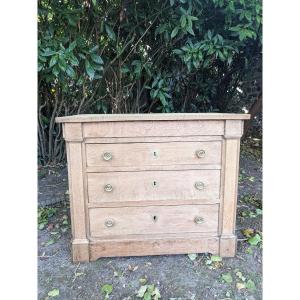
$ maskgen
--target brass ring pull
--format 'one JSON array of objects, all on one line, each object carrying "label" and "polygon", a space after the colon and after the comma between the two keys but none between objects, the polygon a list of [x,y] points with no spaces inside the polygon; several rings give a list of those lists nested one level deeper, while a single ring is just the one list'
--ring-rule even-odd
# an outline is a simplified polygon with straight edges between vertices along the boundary
[{"label": "brass ring pull", "polygon": [[104,191],[107,192],[112,192],[113,188],[111,184],[106,184],[104,187]]},{"label": "brass ring pull", "polygon": [[205,187],[203,182],[197,181],[199,182],[195,182],[194,187],[198,190],[203,190],[204,188]]},{"label": "brass ring pull", "polygon": [[105,152],[105,154],[104,152],[102,156],[105,161],[108,161],[112,159],[112,154],[109,152]]},{"label": "brass ring pull", "polygon": [[109,228],[114,226],[115,224],[114,220],[108,219],[109,220],[105,220],[104,225],[105,223],[105,226]]},{"label": "brass ring pull", "polygon": [[200,149],[202,150],[198,150],[196,151],[196,155],[198,158],[202,158],[205,157],[205,150]]},{"label": "brass ring pull", "polygon": [[200,216],[196,216],[194,219],[194,221],[196,224],[200,224],[204,223],[204,218]]}]

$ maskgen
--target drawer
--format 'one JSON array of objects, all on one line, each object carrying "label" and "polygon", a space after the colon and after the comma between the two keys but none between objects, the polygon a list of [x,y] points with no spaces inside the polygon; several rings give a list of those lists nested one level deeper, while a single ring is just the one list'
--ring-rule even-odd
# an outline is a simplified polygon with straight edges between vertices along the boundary
[{"label": "drawer", "polygon": [[206,203],[213,200],[219,199],[220,187],[220,170],[184,170],[182,171],[152,171],[130,172],[93,173],[88,173],[88,190],[89,202],[114,202],[127,201],[166,200],[199,200],[203,199]]},{"label": "drawer", "polygon": [[93,237],[100,237],[128,235],[143,234],[147,233],[147,235],[156,234],[196,233],[202,233],[217,234],[218,228],[218,204],[213,205],[192,205],[170,206],[158,206],[136,207],[108,208],[94,208],[89,210],[90,226],[90,235]]},{"label": "drawer", "polygon": [[169,137],[174,136],[214,136],[219,136],[224,134],[224,120],[193,120],[171,121],[167,120],[159,121],[152,121],[144,120],[141,122],[134,122],[130,121],[122,122],[99,122],[83,123],[83,135],[85,138],[106,137],[142,137],[165,136]]},{"label": "drawer", "polygon": [[176,165],[183,165],[214,164],[221,165],[221,141],[212,141],[210,142],[186,142],[148,143],[100,144],[86,144],[86,156],[87,166],[112,167],[128,167],[132,166],[136,167],[151,166]]}]

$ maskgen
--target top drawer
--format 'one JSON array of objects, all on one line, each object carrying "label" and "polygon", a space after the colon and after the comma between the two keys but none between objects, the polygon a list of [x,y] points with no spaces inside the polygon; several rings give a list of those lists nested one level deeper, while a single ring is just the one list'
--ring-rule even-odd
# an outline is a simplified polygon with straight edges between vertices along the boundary
[{"label": "top drawer", "polygon": [[167,136],[169,137],[173,136],[219,136],[224,134],[224,121],[218,120],[180,120],[176,121],[146,121],[134,122],[130,121],[126,122],[99,122],[83,123],[83,138],[109,137],[144,137]]},{"label": "top drawer", "polygon": [[212,141],[210,142],[179,142],[157,143],[135,143],[113,144],[86,144],[86,150],[87,166],[111,167],[150,166],[202,164],[221,164],[221,141]]}]

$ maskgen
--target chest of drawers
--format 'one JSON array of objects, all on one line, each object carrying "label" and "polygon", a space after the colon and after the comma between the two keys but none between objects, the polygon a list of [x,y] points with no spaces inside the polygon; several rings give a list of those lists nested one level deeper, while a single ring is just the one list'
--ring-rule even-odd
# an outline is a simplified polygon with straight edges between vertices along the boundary
[{"label": "chest of drawers", "polygon": [[62,123],[67,152],[72,232],[72,251],[73,261],[92,261],[100,257],[195,253],[207,252],[225,257],[235,255],[236,247],[235,224],[240,140],[243,130],[243,120],[250,118],[247,114],[211,114],[140,114],[108,115],[79,115],[56,118],[56,121]]}]

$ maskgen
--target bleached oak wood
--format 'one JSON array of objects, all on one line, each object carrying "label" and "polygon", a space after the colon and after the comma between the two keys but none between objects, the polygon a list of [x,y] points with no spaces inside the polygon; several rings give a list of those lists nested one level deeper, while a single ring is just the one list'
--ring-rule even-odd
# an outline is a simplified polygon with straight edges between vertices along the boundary
[{"label": "bleached oak wood", "polygon": [[[204,164],[221,164],[221,142],[170,142],[168,143],[134,143],[112,144],[86,144],[87,166],[93,166],[108,167],[112,168],[117,167],[131,166],[133,165],[137,167],[141,166],[143,167],[156,165],[157,166],[171,165]],[[105,160],[102,156],[106,153],[110,153],[112,158],[109,160]],[[197,151],[201,151],[205,151],[202,158],[197,156]]]},{"label": "bleached oak wood", "polygon": [[127,143],[159,143],[182,142],[193,142],[222,141],[222,136],[191,136],[187,135],[185,136],[163,137],[159,136],[143,137],[113,137],[105,138],[107,137],[89,138],[84,138],[86,144],[115,144],[122,143],[120,144]]},{"label": "bleached oak wood", "polygon": [[[89,261],[89,242],[87,238],[87,235],[85,223],[86,218],[85,211],[85,201],[83,181],[82,154],[81,149],[81,143],[75,142],[68,142],[67,145],[68,171],[69,184],[70,200],[70,205],[72,228],[72,234],[73,238],[72,243],[72,253],[73,261]],[[79,133],[73,137],[77,140]],[[69,123],[65,126],[68,128]],[[80,127],[76,129],[80,131]]]},{"label": "bleached oak wood", "polygon": [[219,238],[215,236],[200,237],[196,235],[193,237],[170,237],[172,238],[165,237],[160,239],[156,238],[147,239],[143,238],[139,239],[104,240],[100,242],[90,244],[90,260],[94,261],[101,257],[130,256],[158,255],[179,254],[208,252],[214,254],[218,254],[219,250]]},{"label": "bleached oak wood", "polygon": [[[62,122],[64,137],[67,143],[67,149],[72,228],[72,253],[73,261],[84,261],[95,260],[100,257],[208,252],[230,257],[235,255],[236,249],[235,222],[238,177],[239,145],[243,130],[243,120],[250,118],[248,114],[142,114],[140,115],[82,115],[57,118],[56,122]],[[196,180],[205,183],[205,190],[196,190],[194,184]],[[104,152],[112,152],[112,160],[105,161],[101,158]],[[205,158],[196,158],[195,150],[205,150]],[[201,225],[194,222],[195,216],[203,217],[204,221]],[[104,192],[105,184],[111,184],[113,188],[112,192]],[[111,222],[113,227],[105,226]]]},{"label": "bleached oak wood", "polygon": [[[186,170],[184,171],[155,171],[133,172],[90,173],[88,175],[88,188],[89,202],[106,202],[129,201],[134,201],[138,202],[148,200],[158,200],[183,199],[198,199],[200,204],[202,199],[207,201],[219,199],[220,179],[220,170]],[[203,182],[204,186],[204,190],[199,190],[195,188],[195,182]],[[112,185],[112,192],[105,191],[105,185]]]},{"label": "bleached oak wood", "polygon": [[103,166],[97,166],[87,167],[86,170],[87,173],[97,173],[118,172],[124,172],[145,171],[174,171],[179,170],[177,171],[184,170],[220,170],[221,168],[221,164],[199,164],[187,165],[179,164],[177,165],[152,165],[154,166],[149,165],[141,166],[119,166],[115,167]]},{"label": "bleached oak wood", "polygon": [[192,136],[197,136],[201,135],[205,136],[212,135],[224,135],[224,122],[216,120],[206,120],[199,122],[200,121],[189,120],[182,122],[165,120],[167,121],[142,121],[138,123],[133,121],[129,122],[115,122],[115,121],[92,123],[82,123],[83,127],[83,134],[85,138],[106,137],[145,137],[166,136],[170,137],[187,135]]},{"label": "bleached oak wood", "polygon": [[[90,209],[90,235],[93,237],[107,237],[119,235],[144,234],[146,231],[148,235],[153,235],[161,233],[165,233],[204,232],[216,235],[218,227],[218,205],[183,205],[179,206],[158,206],[136,207],[106,208],[97,208]],[[199,217],[203,218],[203,223],[199,224],[195,223],[195,217]],[[111,227],[106,226],[105,221],[110,221],[113,223]]]},{"label": "bleached oak wood", "polygon": [[64,123],[71,122],[80,122],[78,123],[90,122],[125,121],[123,122],[132,121],[143,121],[147,120],[149,121],[172,120],[178,121],[195,120],[199,121],[202,120],[243,120],[250,119],[250,115],[248,114],[217,113],[162,113],[152,114],[154,113],[150,114],[91,114],[73,115],[75,116],[57,117],[55,122],[60,122]]},{"label": "bleached oak wood", "polygon": [[220,242],[220,256],[234,256],[236,252],[236,241],[235,232],[236,212],[237,199],[238,181],[239,159],[240,143],[240,139],[243,133],[243,124],[239,121],[234,122],[228,119],[225,123],[225,141],[224,154],[225,156],[223,173],[224,179],[224,186],[223,197],[221,205],[222,213],[222,224]]}]

